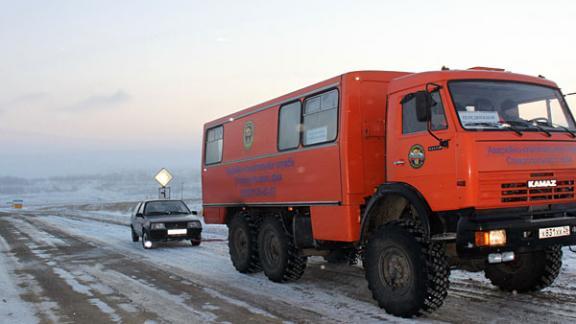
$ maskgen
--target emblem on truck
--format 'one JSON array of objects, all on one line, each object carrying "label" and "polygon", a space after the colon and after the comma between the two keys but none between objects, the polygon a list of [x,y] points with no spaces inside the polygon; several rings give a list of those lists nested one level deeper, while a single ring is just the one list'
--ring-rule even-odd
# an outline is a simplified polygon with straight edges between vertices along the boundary
[{"label": "emblem on truck", "polygon": [[252,121],[248,121],[244,126],[243,135],[243,141],[244,147],[246,150],[250,150],[253,144],[254,138],[254,124]]},{"label": "emblem on truck", "polygon": [[420,145],[413,145],[410,149],[408,157],[409,162],[411,167],[417,169],[423,166],[425,161],[425,152],[424,148]]},{"label": "emblem on truck", "polygon": [[531,188],[540,188],[557,187],[557,180],[529,180],[528,183],[528,187]]}]

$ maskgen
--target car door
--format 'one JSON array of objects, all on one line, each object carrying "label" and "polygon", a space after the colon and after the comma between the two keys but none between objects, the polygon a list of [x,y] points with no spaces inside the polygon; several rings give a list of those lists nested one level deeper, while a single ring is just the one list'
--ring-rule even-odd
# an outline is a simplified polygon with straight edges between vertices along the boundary
[{"label": "car door", "polygon": [[143,202],[139,207],[136,214],[136,230],[138,235],[141,236],[143,235],[144,214],[144,210],[146,203]]},{"label": "car door", "polygon": [[434,211],[443,210],[444,206],[450,206],[456,196],[456,144],[451,141],[455,134],[454,124],[450,122],[450,115],[445,112],[446,93],[442,89],[432,92],[432,97],[436,103],[432,109],[432,120],[431,125],[432,131],[437,137],[448,141],[448,146],[444,147],[428,132],[427,123],[418,121],[416,117],[416,101],[413,94],[425,88],[421,87],[399,92],[391,95],[389,99],[387,141],[387,181],[406,183],[417,189],[425,198]]},{"label": "car door", "polygon": [[133,229],[136,231],[136,214],[137,214],[141,204],[143,203],[141,202],[139,202],[133,210],[130,219],[130,223]]}]

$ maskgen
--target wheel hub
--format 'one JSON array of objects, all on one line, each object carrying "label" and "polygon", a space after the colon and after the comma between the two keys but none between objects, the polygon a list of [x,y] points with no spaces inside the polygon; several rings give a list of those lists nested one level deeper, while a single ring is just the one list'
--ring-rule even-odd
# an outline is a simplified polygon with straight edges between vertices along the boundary
[{"label": "wheel hub", "polygon": [[281,252],[280,242],[279,238],[273,233],[267,233],[265,237],[264,242],[266,248],[264,249],[265,253],[264,253],[267,260],[269,264],[276,265],[280,260],[280,250]]},{"label": "wheel hub", "polygon": [[410,263],[406,255],[396,248],[390,248],[381,255],[379,264],[381,280],[389,287],[393,290],[404,290],[408,289],[412,281],[412,271]]},{"label": "wheel hub", "polygon": [[235,245],[237,249],[237,253],[242,257],[240,258],[246,258],[249,252],[248,249],[248,236],[246,232],[242,230],[237,230],[239,231],[236,231],[234,239]]}]

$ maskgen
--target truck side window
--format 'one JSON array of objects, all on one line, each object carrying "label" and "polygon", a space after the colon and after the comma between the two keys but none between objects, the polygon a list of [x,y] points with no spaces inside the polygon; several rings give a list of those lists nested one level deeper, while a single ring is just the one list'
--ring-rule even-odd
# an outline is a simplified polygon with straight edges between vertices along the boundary
[{"label": "truck side window", "polygon": [[337,135],[338,113],[338,92],[336,89],[331,91],[306,99],[304,104],[303,125],[303,145],[305,146],[334,141]]},{"label": "truck side window", "polygon": [[218,163],[222,161],[223,143],[223,126],[218,126],[208,130],[206,135],[205,152],[205,164],[213,164]]},{"label": "truck side window", "polygon": [[[413,99],[404,102],[402,109],[402,134],[408,134],[427,130],[426,122],[418,122],[416,115],[416,109],[415,100]],[[448,127],[445,115],[443,103],[439,92],[433,92],[432,97],[436,104],[432,107],[431,130],[440,130],[447,129]]]},{"label": "truck side window", "polygon": [[278,150],[285,150],[297,148],[300,142],[301,107],[300,100],[292,103],[287,104],[280,107],[279,116],[278,145]]}]

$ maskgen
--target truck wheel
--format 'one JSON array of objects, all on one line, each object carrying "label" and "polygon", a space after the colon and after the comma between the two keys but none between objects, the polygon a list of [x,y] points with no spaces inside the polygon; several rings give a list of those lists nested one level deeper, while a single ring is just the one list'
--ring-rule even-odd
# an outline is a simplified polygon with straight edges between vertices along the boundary
[{"label": "truck wheel", "polygon": [[260,271],[261,269],[257,246],[257,240],[258,224],[247,215],[237,214],[231,221],[229,225],[229,236],[228,241],[231,260],[236,270],[242,273],[255,273]]},{"label": "truck wheel", "polygon": [[153,245],[152,241],[150,241],[148,233],[145,231],[143,231],[142,240],[142,245],[144,249],[150,249],[154,246]]},{"label": "truck wheel", "polygon": [[449,269],[445,252],[445,248],[441,243],[431,242],[426,239],[424,232],[415,222],[403,220],[389,223],[376,230],[368,241],[364,257],[366,276],[373,297],[386,312],[396,316],[407,317],[419,316],[426,312],[434,311],[440,307],[446,297],[449,284]]},{"label": "truck wheel", "polygon": [[485,271],[485,275],[491,282],[494,285],[505,291],[516,291],[521,293],[541,290],[551,285],[559,274],[562,264],[562,251],[560,247],[554,246],[542,251],[517,255],[514,261],[506,263],[487,265]]},{"label": "truck wheel", "polygon": [[277,282],[283,282],[300,279],[304,272],[306,267],[307,257],[299,256],[297,250],[294,245],[292,238],[285,230],[280,220],[275,217],[270,216],[265,218],[258,237],[258,245],[260,258],[265,275],[272,281]]},{"label": "truck wheel", "polygon": [[139,241],[139,237],[135,231],[134,230],[132,226],[131,225],[131,230],[132,242],[137,242]]}]

